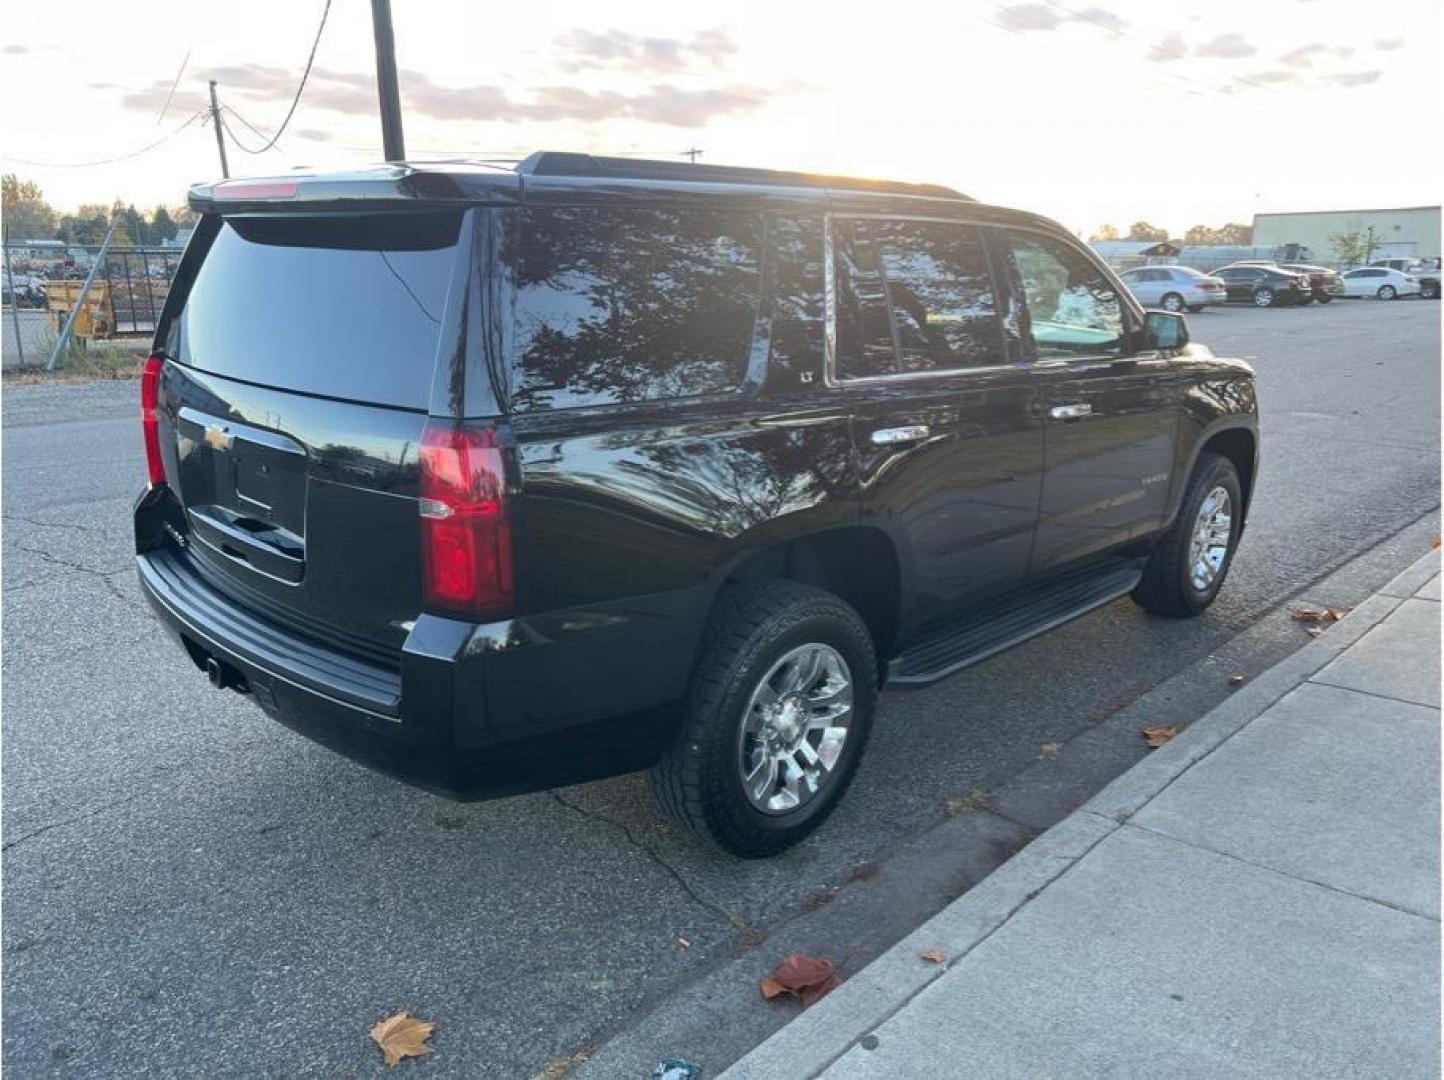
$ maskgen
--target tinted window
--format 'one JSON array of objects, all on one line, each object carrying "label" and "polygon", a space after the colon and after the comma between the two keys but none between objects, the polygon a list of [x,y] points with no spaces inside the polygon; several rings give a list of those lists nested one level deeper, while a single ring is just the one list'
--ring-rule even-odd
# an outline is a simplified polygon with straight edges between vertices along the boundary
[{"label": "tinted window", "polygon": [[1040,359],[1076,356],[1116,356],[1122,354],[1123,338],[1122,302],[1106,276],[1083,254],[1062,241],[1030,233],[1007,232],[1026,298],[1033,336]]},{"label": "tinted window", "polygon": [[745,377],[754,334],[759,292],[762,223],[760,215],[708,210],[626,210],[587,207],[539,209],[521,213],[515,259],[517,360],[513,391],[514,405],[521,410],[564,408],[718,393],[738,389]]},{"label": "tinted window", "polygon": [[206,371],[270,386],[368,402],[425,410],[429,403],[435,358],[456,253],[459,214],[396,214],[326,218],[237,218],[225,222],[204,260],[181,313],[172,326],[166,349],[173,358]]},{"label": "tinted window", "polygon": [[839,281],[838,374],[845,377],[951,370],[1000,363],[1002,352],[996,305],[986,257],[976,228],[958,223],[860,220],[838,221]]}]

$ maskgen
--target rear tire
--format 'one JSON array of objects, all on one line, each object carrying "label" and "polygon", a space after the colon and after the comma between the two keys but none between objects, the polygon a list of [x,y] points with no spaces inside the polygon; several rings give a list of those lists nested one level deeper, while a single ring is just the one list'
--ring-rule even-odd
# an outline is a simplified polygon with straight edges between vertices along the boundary
[{"label": "rear tire", "polygon": [[[701,839],[743,858],[768,857],[793,846],[824,822],[850,784],[867,741],[878,691],[877,660],[870,634],[855,610],[830,592],[786,580],[776,579],[726,587],[718,598],[699,650],[677,739],[651,773],[653,791],[665,811]],[[840,714],[846,682],[849,710]]]},{"label": "rear tire", "polygon": [[1274,305],[1276,297],[1272,289],[1265,287],[1260,287],[1255,289],[1252,295],[1252,301],[1255,307],[1266,308]]},{"label": "rear tire", "polygon": [[1441,291],[1440,283],[1436,281],[1427,281],[1421,283],[1421,290],[1420,294],[1422,299],[1431,300],[1439,300]]},{"label": "rear tire", "polygon": [[1397,298],[1397,291],[1393,286],[1385,285],[1380,287],[1376,294],[1378,299],[1386,301],[1391,301]]},{"label": "rear tire", "polygon": [[1332,296],[1320,296],[1316,298],[1320,304],[1326,304],[1331,302],[1333,298]]},{"label": "rear tire", "polygon": [[1183,297],[1179,294],[1175,292],[1168,292],[1161,298],[1160,305],[1165,311],[1176,313],[1183,311],[1186,305]]},{"label": "rear tire", "polygon": [[[1140,581],[1131,594],[1136,604],[1153,613],[1174,618],[1192,617],[1201,613],[1213,602],[1229,571],[1238,540],[1243,506],[1240,481],[1236,468],[1228,458],[1206,451],[1198,459],[1173,524],[1156,544]],[[1227,517],[1226,523],[1220,523],[1220,514]]]}]

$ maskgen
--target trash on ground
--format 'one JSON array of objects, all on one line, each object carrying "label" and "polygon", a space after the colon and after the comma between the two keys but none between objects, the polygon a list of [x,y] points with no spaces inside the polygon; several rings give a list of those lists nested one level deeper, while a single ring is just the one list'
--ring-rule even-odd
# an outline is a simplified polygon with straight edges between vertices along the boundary
[{"label": "trash on ground", "polygon": [[1142,728],[1140,733],[1149,748],[1157,748],[1163,746],[1177,735],[1179,731],[1178,726],[1166,725],[1150,725]]},{"label": "trash on ground", "polygon": [[809,1007],[841,984],[833,963],[827,959],[794,954],[784,958],[769,976],[761,980],[760,989],[763,996],[770,1000],[786,993],[796,997],[801,1001],[804,1008]]},{"label": "trash on ground", "polygon": [[1293,621],[1316,623],[1331,623],[1339,621],[1347,614],[1349,609],[1345,609],[1330,607],[1305,607],[1292,610],[1290,616]]},{"label": "trash on ground", "polygon": [[382,1051],[386,1066],[396,1066],[404,1057],[420,1057],[434,1052],[434,1048],[425,1044],[435,1030],[436,1024],[418,1019],[403,1011],[378,1022],[370,1029],[370,1036]]},{"label": "trash on ground", "polygon": [[678,1058],[668,1058],[662,1060],[654,1069],[652,1076],[653,1080],[694,1080],[702,1075],[702,1067]]},{"label": "trash on ground", "polygon": [[946,953],[939,949],[935,948],[930,948],[919,953],[920,958],[931,963],[940,965],[946,963],[947,959]]}]

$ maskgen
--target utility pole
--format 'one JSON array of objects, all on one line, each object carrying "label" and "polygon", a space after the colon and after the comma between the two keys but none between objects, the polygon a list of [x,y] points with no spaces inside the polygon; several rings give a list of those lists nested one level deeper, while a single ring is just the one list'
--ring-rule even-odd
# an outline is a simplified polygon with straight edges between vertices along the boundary
[{"label": "utility pole", "polygon": [[382,129],[384,156],[387,161],[403,161],[405,156],[394,41],[390,4],[390,0],[372,0],[372,5],[378,91]]},{"label": "utility pole", "polygon": [[209,85],[211,120],[215,133],[220,159],[223,178],[229,178],[228,166],[223,132],[217,99],[215,80],[210,80]]},{"label": "utility pole", "polygon": [[692,147],[682,152],[682,154],[689,157],[690,163],[696,163],[697,157],[703,154],[703,150],[698,148]]}]

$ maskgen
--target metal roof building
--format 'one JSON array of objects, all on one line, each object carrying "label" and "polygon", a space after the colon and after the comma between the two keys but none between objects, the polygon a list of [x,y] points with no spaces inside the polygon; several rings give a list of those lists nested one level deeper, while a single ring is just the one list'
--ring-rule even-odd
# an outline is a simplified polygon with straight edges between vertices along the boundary
[{"label": "metal roof building", "polygon": [[1440,205],[1395,208],[1351,209],[1331,211],[1310,211],[1255,214],[1253,220],[1253,244],[1259,247],[1277,247],[1289,244],[1305,245],[1325,261],[1336,261],[1338,257],[1330,238],[1338,234],[1373,229],[1378,245],[1372,257],[1427,257],[1440,255]]}]

